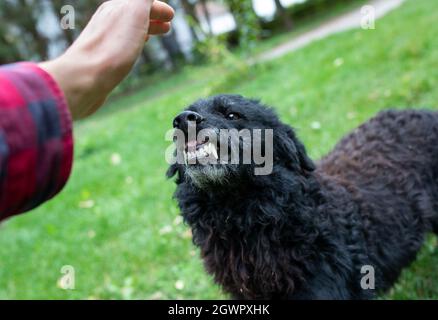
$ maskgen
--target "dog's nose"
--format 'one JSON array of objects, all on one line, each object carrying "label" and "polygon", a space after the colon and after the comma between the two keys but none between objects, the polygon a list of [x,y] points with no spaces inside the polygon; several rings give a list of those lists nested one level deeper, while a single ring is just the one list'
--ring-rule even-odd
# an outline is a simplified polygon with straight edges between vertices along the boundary
[{"label": "dog's nose", "polygon": [[182,129],[182,127],[187,127],[189,121],[192,122],[196,122],[196,124],[198,124],[204,120],[204,119],[199,113],[191,111],[184,111],[174,118],[173,123],[173,127]]}]

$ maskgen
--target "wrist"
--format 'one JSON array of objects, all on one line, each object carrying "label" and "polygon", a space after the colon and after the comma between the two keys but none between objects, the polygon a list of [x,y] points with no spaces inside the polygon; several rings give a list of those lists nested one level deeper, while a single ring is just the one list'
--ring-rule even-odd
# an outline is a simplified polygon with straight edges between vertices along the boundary
[{"label": "wrist", "polygon": [[74,120],[80,119],[85,117],[91,113],[91,109],[98,99],[99,98],[92,94],[99,91],[94,88],[97,86],[98,72],[91,62],[87,59],[83,59],[80,64],[76,61],[72,61],[69,56],[64,55],[56,59],[38,64],[39,66],[50,74],[64,93],[71,113]]}]

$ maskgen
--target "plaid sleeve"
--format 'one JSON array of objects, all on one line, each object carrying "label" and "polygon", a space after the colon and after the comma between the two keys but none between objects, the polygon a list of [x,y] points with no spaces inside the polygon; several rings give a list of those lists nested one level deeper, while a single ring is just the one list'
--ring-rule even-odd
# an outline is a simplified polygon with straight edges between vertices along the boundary
[{"label": "plaid sleeve", "polygon": [[51,76],[35,64],[31,63],[20,63],[0,67],[0,220],[32,209],[56,195],[64,186],[70,174],[72,164],[73,148],[72,123],[71,118],[64,95]]}]

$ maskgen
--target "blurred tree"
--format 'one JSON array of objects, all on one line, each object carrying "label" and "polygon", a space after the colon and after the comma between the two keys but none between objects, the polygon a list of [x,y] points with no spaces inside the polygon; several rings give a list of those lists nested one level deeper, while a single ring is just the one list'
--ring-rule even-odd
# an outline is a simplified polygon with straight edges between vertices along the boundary
[{"label": "blurred tree", "polygon": [[281,19],[283,23],[284,28],[289,31],[292,30],[293,26],[292,19],[287,10],[282,4],[280,0],[274,0],[276,6],[277,14]]},{"label": "blurred tree", "polygon": [[141,56],[143,60],[145,63],[149,63],[153,62],[153,58],[152,58],[151,54],[147,48],[146,46],[142,51]]},{"label": "blurred tree", "polygon": [[239,44],[247,50],[250,50],[258,39],[260,35],[261,29],[260,22],[259,18],[254,10],[253,6],[252,1],[230,0],[222,0],[227,4],[230,11],[233,15],[237,25],[238,34],[239,38]]},{"label": "blurred tree", "polygon": [[22,60],[21,56],[19,52],[15,43],[16,39],[9,35],[8,35],[6,26],[3,24],[4,20],[0,20],[0,64],[4,64]]},{"label": "blurred tree", "polygon": [[202,28],[200,28],[200,21],[197,15],[196,11],[196,7],[194,1],[193,3],[189,0],[180,0],[188,21],[188,25],[189,25],[192,36],[195,40],[196,41],[200,41],[197,31],[202,31]]},{"label": "blurred tree", "polygon": [[168,59],[171,64],[173,69],[177,69],[179,67],[180,63],[180,62],[184,60],[184,55],[176,36],[175,30],[173,30],[168,34],[159,38],[163,49],[166,51]]},{"label": "blurred tree", "polygon": [[[161,45],[162,49],[164,49],[167,55],[168,61],[173,69],[177,69],[180,66],[181,62],[185,60],[185,56],[177,37],[177,32],[176,28],[172,28],[170,32],[166,35],[159,38]],[[181,1],[177,0],[169,0],[168,3],[175,8],[181,10]],[[174,18],[174,26],[177,25]]]},{"label": "blurred tree", "polygon": [[148,74],[155,71],[156,70],[161,66],[161,64],[154,55],[150,47],[151,46],[145,46],[141,54],[140,62],[137,67],[138,67],[138,75]]},{"label": "blurred tree", "polygon": [[[13,1],[0,1],[0,19],[6,27],[3,31],[7,35],[15,33],[16,34],[20,34],[20,44],[22,45],[25,52],[26,58],[48,59],[49,39],[38,30],[38,18],[42,11],[42,2],[35,0],[15,0]],[[19,50],[18,46],[16,49]]]},{"label": "blurred tree", "polygon": [[208,6],[208,1],[206,0],[199,0],[200,6],[203,12],[206,22],[208,29],[208,34],[212,35],[213,33],[212,25],[211,21],[211,17],[210,12]]},{"label": "blurred tree", "polygon": [[[86,25],[91,18],[93,14],[99,6],[105,0],[89,0],[85,1],[77,1],[74,3],[75,13],[75,30],[67,29],[62,29],[64,38],[68,45],[71,45]],[[66,4],[65,0],[49,0],[52,4],[53,9],[57,15],[60,15],[61,8]]]}]

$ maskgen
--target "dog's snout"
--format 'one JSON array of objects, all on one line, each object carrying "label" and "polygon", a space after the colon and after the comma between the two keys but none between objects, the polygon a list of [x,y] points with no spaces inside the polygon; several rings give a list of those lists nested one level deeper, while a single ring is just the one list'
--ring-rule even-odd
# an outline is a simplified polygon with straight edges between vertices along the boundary
[{"label": "dog's snout", "polygon": [[173,123],[173,127],[183,129],[183,127],[187,127],[189,121],[190,122],[195,122],[198,124],[204,120],[204,119],[199,113],[191,111],[184,111],[174,118]]}]

